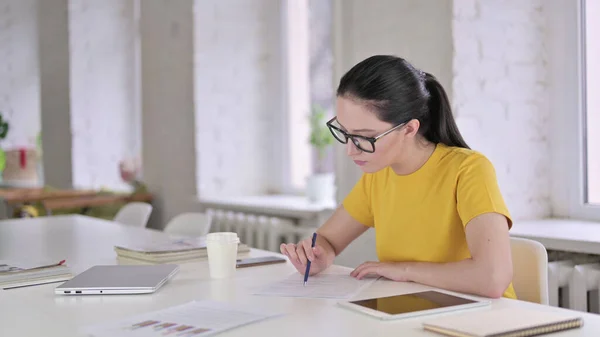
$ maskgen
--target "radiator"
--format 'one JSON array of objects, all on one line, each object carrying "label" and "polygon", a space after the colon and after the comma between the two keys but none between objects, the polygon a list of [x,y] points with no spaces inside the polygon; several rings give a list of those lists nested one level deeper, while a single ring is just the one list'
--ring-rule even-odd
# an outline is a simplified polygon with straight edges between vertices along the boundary
[{"label": "radiator", "polygon": [[316,229],[312,227],[299,227],[291,220],[286,218],[218,209],[214,209],[210,208],[205,211],[212,216],[211,232],[234,232],[238,234],[241,242],[246,244],[251,247],[276,252],[280,252],[279,246],[283,243],[295,243],[305,238],[309,238]]},{"label": "radiator", "polygon": [[549,291],[550,305],[557,306],[579,311],[595,313],[600,313],[600,263],[591,263],[577,264],[570,260],[548,262],[549,269],[548,273],[549,281]]}]

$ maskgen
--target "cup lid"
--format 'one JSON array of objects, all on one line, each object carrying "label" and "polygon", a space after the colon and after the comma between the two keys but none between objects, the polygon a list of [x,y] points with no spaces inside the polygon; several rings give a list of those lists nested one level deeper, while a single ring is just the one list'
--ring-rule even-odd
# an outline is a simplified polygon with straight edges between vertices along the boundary
[{"label": "cup lid", "polygon": [[206,237],[206,241],[231,242],[235,242],[239,243],[239,239],[237,233],[233,232],[216,232],[212,233],[208,233]]}]

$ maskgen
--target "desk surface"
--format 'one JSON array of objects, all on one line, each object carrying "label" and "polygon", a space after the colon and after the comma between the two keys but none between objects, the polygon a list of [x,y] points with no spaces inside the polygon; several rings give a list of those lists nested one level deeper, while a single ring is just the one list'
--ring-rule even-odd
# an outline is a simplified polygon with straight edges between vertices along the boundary
[{"label": "desk surface", "polygon": [[[400,321],[384,322],[335,306],[336,300],[301,299],[253,296],[250,292],[253,288],[287,276],[295,271],[291,264],[272,265],[238,270],[235,278],[227,281],[214,281],[209,278],[207,261],[182,264],[180,272],[157,293],[149,295],[117,295],[70,297],[54,295],[53,290],[56,284],[0,291],[0,325],[3,336],[80,336],[78,328],[91,324],[101,323],[137,314],[161,309],[199,299],[238,302],[281,311],[288,314],[281,317],[253,324],[226,332],[221,336],[272,336],[276,335],[295,336],[439,336],[421,329],[421,322],[426,318],[413,318]],[[79,216],[58,217],[0,221],[0,259],[38,258],[65,259],[76,274],[96,264],[119,264],[113,249],[113,245],[149,240],[162,237],[164,233],[151,230],[127,227],[106,221]],[[430,288],[416,284],[387,281],[377,281],[374,285],[362,292],[358,297],[382,296],[411,292]],[[581,313],[585,320],[584,328],[551,336],[596,336],[600,330],[600,315]],[[523,306],[552,311],[560,311],[564,309],[505,299],[493,300],[492,308]],[[272,253],[254,250],[249,254],[258,256]]]}]

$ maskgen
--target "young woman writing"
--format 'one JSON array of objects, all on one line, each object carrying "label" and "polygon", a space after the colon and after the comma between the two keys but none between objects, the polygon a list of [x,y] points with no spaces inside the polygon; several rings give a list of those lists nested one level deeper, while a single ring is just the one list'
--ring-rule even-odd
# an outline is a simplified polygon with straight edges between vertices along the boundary
[{"label": "young woman writing", "polygon": [[512,263],[508,230],[513,224],[500,191],[493,165],[484,155],[468,147],[456,126],[445,91],[435,77],[417,69],[400,57],[377,55],[358,63],[341,78],[337,92],[336,116],[327,123],[335,138],[346,146],[347,154],[363,172],[362,177],[332,216],[319,228],[316,246],[311,249],[311,239],[281,245],[281,252],[287,256],[300,273],[304,273],[307,261],[311,261],[311,275],[325,270],[350,243],[371,227],[375,227],[378,261],[362,263],[350,274],[359,279],[371,274],[397,281],[415,282],[439,288],[493,298],[501,297],[516,298],[512,283]]}]

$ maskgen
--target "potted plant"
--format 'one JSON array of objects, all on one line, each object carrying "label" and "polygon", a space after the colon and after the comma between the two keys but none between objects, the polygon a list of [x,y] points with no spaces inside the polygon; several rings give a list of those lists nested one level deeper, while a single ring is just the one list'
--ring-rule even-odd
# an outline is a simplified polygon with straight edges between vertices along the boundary
[{"label": "potted plant", "polygon": [[333,172],[329,172],[326,167],[327,149],[333,144],[334,140],[326,124],[326,111],[320,105],[314,105],[310,117],[310,124],[311,130],[309,142],[312,147],[316,150],[316,161],[313,174],[308,177],[307,182],[307,197],[312,202],[330,202],[334,200],[335,194],[335,184]]},{"label": "potted plant", "polygon": [[[6,138],[9,128],[9,124],[4,119],[2,113],[0,113],[0,140],[2,140]],[[2,174],[6,166],[6,154],[4,150],[5,149],[0,148],[0,181],[2,181]]]}]

